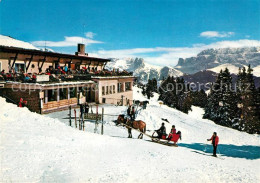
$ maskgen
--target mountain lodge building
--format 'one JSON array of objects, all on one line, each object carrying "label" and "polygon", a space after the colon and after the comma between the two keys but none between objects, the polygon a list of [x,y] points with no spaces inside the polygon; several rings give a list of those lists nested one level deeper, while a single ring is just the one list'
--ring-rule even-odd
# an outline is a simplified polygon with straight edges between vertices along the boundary
[{"label": "mountain lodge building", "polygon": [[0,46],[0,71],[2,71],[0,77],[0,96],[4,97],[8,100],[18,104],[20,97],[27,101],[27,107],[32,111],[40,113],[47,113],[52,111],[59,110],[87,102],[92,103],[105,103],[123,105],[131,104],[133,100],[133,86],[134,78],[132,74],[125,71],[121,71],[117,70],[109,71],[105,69],[105,64],[111,60],[107,59],[90,57],[85,52],[85,44],[78,44],[78,50],[75,55],[52,52],[14,47]]}]

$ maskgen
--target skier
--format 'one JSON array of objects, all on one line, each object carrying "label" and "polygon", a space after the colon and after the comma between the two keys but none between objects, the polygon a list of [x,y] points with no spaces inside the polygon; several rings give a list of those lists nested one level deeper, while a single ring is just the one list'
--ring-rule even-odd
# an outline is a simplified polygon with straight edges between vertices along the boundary
[{"label": "skier", "polygon": [[166,134],[166,129],[164,125],[164,123],[162,123],[161,127],[157,130],[156,131],[158,135],[158,138],[162,138],[162,136]]},{"label": "skier", "polygon": [[218,137],[216,132],[215,131],[210,139],[207,139],[207,141],[212,141],[213,149],[213,156],[216,157],[217,157],[216,153],[217,149],[217,146],[219,142],[219,137]]}]

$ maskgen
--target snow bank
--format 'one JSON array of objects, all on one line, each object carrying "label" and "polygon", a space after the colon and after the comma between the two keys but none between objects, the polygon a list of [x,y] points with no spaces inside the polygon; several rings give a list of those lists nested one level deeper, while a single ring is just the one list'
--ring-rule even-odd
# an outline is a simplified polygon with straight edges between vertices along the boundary
[{"label": "snow bank", "polygon": [[[188,115],[167,107],[158,105],[155,97],[149,103],[147,110],[140,110],[137,118],[146,120],[149,131],[158,128],[162,122],[161,118],[167,118],[171,123],[166,123],[168,132],[173,123],[183,134],[183,139],[180,143],[178,148],[165,146],[153,143],[146,140],[128,139],[126,128],[112,126],[111,116],[106,116],[105,135],[100,135],[82,131],[68,126],[55,117],[64,118],[65,112],[51,113],[52,118],[34,113],[25,108],[19,108],[12,104],[6,103],[4,99],[0,97],[0,130],[1,138],[0,149],[1,159],[0,180],[4,182],[174,182],[250,182],[259,182],[259,154],[259,137],[219,126],[210,121],[201,119],[201,109],[194,107],[192,112]],[[213,131],[218,131],[222,145],[220,147],[224,160],[196,153],[196,151],[203,152],[200,148],[207,148],[206,152],[212,152],[210,145],[203,144]],[[113,115],[124,112],[127,108],[105,105],[105,113]],[[135,87],[135,96],[142,97]],[[91,128],[90,124],[86,124],[86,128]]]}]

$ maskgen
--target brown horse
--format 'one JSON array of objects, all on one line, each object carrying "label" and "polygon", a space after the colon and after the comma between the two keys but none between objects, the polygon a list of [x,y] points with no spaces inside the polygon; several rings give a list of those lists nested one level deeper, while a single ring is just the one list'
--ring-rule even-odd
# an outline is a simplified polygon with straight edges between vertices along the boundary
[{"label": "brown horse", "polygon": [[131,132],[132,128],[139,130],[141,132],[139,136],[137,137],[141,139],[143,138],[143,133],[147,132],[146,131],[146,123],[144,121],[140,120],[136,120],[132,121],[130,119],[126,119],[125,120],[124,115],[119,115],[117,121],[117,125],[121,124],[122,122],[125,125],[128,130],[128,134],[129,134],[128,138],[132,138],[132,134]]}]

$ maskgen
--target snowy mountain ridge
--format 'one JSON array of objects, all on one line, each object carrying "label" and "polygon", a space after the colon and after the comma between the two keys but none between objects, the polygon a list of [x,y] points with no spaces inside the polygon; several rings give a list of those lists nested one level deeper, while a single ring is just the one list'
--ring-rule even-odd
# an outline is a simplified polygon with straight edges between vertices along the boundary
[{"label": "snowy mountain ridge", "polygon": [[166,66],[158,66],[149,64],[145,62],[143,58],[123,58],[125,59],[112,58],[110,62],[106,65],[106,68],[110,69],[117,68],[121,70],[126,70],[134,73],[134,76],[138,77],[140,80],[145,81],[155,78],[158,80],[162,80],[164,78],[168,76],[172,76],[177,77],[181,76],[184,74],[182,72],[177,70],[172,67]]},{"label": "snowy mountain ridge", "polygon": [[[201,51],[196,57],[185,58],[187,59],[180,58],[176,67],[175,68],[183,72],[188,74],[192,74],[198,72],[202,70],[212,69],[215,73],[214,69],[218,71],[218,67],[222,65],[223,66],[228,66],[232,69],[240,67],[247,66],[250,64],[252,69],[258,70],[258,66],[260,66],[260,47],[247,47],[243,48],[229,48],[209,49]],[[260,71],[255,71],[258,72]]]}]

